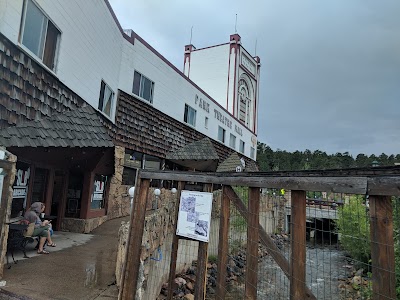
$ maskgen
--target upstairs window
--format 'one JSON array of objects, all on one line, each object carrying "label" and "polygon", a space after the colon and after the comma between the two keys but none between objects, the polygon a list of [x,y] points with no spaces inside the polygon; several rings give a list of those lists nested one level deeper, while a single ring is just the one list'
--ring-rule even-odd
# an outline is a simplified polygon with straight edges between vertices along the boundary
[{"label": "upstairs window", "polygon": [[25,2],[23,18],[21,29],[21,43],[41,60],[48,67],[52,70],[55,70],[56,60],[57,60],[58,46],[61,33],[56,27],[44,14],[36,5],[32,0],[26,0]]},{"label": "upstairs window", "polygon": [[134,76],[133,87],[132,92],[136,95],[146,100],[151,103],[153,102],[153,98],[154,84],[151,80],[144,76],[140,73],[136,71],[134,72]]},{"label": "upstairs window", "polygon": [[253,160],[255,156],[255,148],[251,147],[250,150],[250,156]]},{"label": "upstairs window", "polygon": [[223,129],[223,128],[219,126],[218,129],[218,140],[222,142],[223,143],[225,143],[225,129]]},{"label": "upstairs window", "polygon": [[232,134],[230,134],[230,139],[229,146],[234,149],[236,148],[236,136]]},{"label": "upstairs window", "polygon": [[185,104],[184,118],[184,122],[191,125],[195,127],[196,121],[196,110],[189,106],[190,105]]},{"label": "upstairs window", "polygon": [[108,85],[103,81],[101,83],[101,87],[99,100],[99,104],[98,109],[111,118],[111,114],[113,105],[114,97],[114,93]]},{"label": "upstairs window", "polygon": [[244,153],[245,147],[245,142],[241,140],[240,139],[239,151],[242,153]]}]

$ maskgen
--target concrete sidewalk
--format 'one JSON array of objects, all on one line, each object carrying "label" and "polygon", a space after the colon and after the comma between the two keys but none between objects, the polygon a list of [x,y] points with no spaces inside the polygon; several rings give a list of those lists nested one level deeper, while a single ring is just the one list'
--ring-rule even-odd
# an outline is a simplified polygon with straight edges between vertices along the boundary
[{"label": "concrete sidewalk", "polygon": [[19,262],[13,265],[11,255],[9,258],[11,269],[5,268],[4,277],[6,284],[0,291],[0,299],[73,299],[117,299],[118,293],[115,283],[115,267],[119,228],[122,221],[128,221],[130,217],[126,217],[108,221],[96,229],[90,234],[80,234],[65,232],[55,232],[54,240],[57,244],[56,248],[49,247],[45,248],[52,253],[39,255],[33,250],[34,244],[29,245],[30,249],[28,253],[29,259],[22,259],[22,253],[15,257]]}]

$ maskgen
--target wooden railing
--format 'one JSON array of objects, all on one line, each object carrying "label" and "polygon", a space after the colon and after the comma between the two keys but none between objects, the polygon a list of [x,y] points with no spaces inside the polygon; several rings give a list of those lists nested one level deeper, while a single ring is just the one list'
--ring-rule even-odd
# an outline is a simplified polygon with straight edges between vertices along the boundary
[{"label": "wooden railing", "polygon": [[[372,287],[373,299],[396,299],[392,208],[390,196],[400,196],[400,166],[391,168],[355,169],[343,170],[264,173],[210,173],[155,171],[142,170],[139,174],[138,186],[135,190],[135,198],[133,212],[131,216],[130,231],[127,246],[127,256],[120,289],[120,299],[135,299],[136,288],[139,274],[141,247],[144,224],[146,202],[150,181],[155,179],[179,181],[178,196],[185,182],[194,182],[202,184],[217,184],[223,186],[219,241],[217,290],[216,299],[224,299],[226,266],[227,234],[229,226],[229,206],[233,204],[247,222],[247,253],[245,287],[245,299],[257,299],[257,283],[258,241],[267,247],[271,256],[290,280],[290,298],[298,300],[317,299],[306,285],[306,191],[322,191],[353,194],[369,195],[372,269]],[[291,244],[291,255],[288,260],[258,222],[260,188],[283,188],[292,191]],[[205,273],[198,268],[197,278],[195,294],[195,299],[204,299],[204,281]],[[249,186],[248,207],[242,202],[231,186]],[[175,235],[172,247],[170,281],[174,278],[176,256],[178,244],[178,239]],[[204,264],[207,247],[200,245],[198,261]]]}]

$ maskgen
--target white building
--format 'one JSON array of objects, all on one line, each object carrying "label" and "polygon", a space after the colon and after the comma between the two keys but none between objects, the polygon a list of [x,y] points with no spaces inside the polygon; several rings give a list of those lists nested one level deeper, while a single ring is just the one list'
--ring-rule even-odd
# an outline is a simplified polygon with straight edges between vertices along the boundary
[{"label": "white building", "polygon": [[[95,219],[89,227],[99,223],[105,216],[115,217],[125,213],[114,204],[120,200],[108,199],[122,186],[131,185],[137,168],[164,168],[169,163],[166,155],[207,136],[212,142],[221,162],[235,151],[247,161],[247,165],[255,165],[257,140],[257,123],[259,68],[259,59],[251,57],[240,44],[240,37],[236,34],[224,45],[196,50],[191,46],[185,47],[184,74],[132,30],[123,30],[107,0],[1,0],[0,5],[0,66],[2,74],[0,92],[0,143],[17,156],[21,170],[32,177],[23,196],[27,205],[34,199],[46,202],[47,212],[58,216],[58,225],[67,227],[68,211],[77,219]],[[63,190],[49,183],[57,175],[62,183],[64,176],[69,177],[66,189],[77,192],[72,210],[69,195],[53,195]],[[85,122],[93,127],[82,132],[73,127]],[[99,116],[92,116],[91,109],[80,109],[88,104]],[[121,154],[124,159],[120,166],[111,162],[118,160]],[[96,130],[106,135],[92,137]],[[104,183],[105,189],[98,190],[99,182]],[[71,134],[64,135],[62,130],[71,130]],[[93,200],[97,196],[99,204],[93,205]],[[98,119],[85,120],[85,115]],[[54,198],[61,198],[60,203],[54,203]],[[42,119],[50,121],[45,126]],[[61,156],[67,162],[62,165]],[[82,187],[84,181],[90,187]],[[44,182],[39,182],[39,173]],[[60,113],[69,116],[67,120]]]}]

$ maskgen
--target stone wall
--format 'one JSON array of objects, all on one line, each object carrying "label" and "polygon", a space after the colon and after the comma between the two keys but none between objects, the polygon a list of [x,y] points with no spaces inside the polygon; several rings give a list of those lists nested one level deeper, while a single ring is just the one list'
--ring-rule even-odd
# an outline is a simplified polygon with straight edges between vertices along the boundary
[{"label": "stone wall", "polygon": [[108,194],[108,202],[107,213],[108,219],[112,219],[120,217],[130,215],[130,199],[128,193],[128,189],[132,186],[127,186],[122,184],[122,179],[125,150],[125,148],[120,146],[115,146],[114,159],[114,175],[111,177],[109,193]]},{"label": "stone wall", "polygon": [[60,229],[62,231],[67,231],[79,233],[89,233],[102,224],[108,219],[106,215],[101,217],[94,218],[88,219],[66,218],[62,218]]},{"label": "stone wall", "polygon": [[16,169],[15,168],[15,164],[17,160],[17,157],[7,152],[6,160],[13,163],[7,171],[6,169],[7,175],[3,177],[3,185],[1,190],[0,188],[0,220],[1,224],[0,233],[0,279],[4,278],[3,277],[4,265],[6,256],[7,248],[8,230],[8,226],[5,225],[5,223],[9,222],[9,217],[11,213],[12,195],[12,185],[14,181]]}]

